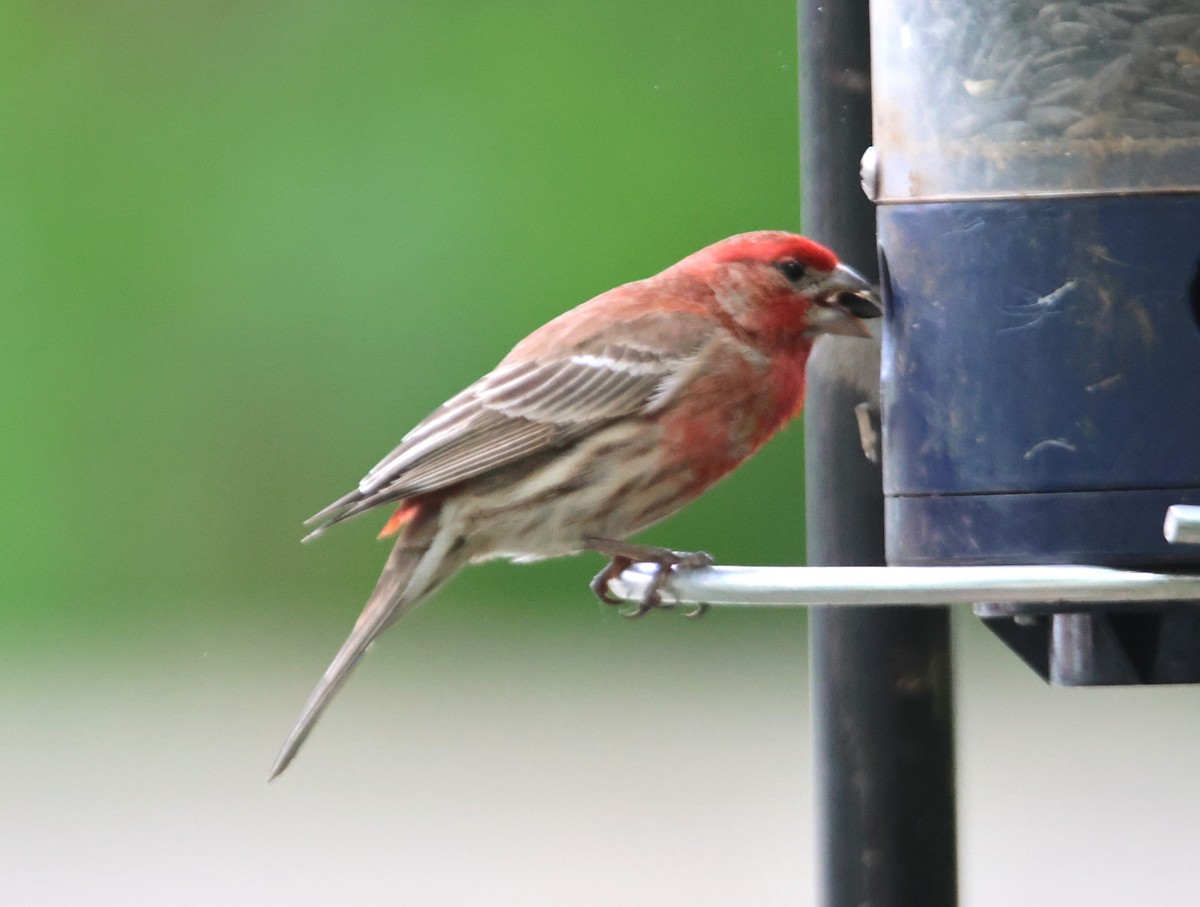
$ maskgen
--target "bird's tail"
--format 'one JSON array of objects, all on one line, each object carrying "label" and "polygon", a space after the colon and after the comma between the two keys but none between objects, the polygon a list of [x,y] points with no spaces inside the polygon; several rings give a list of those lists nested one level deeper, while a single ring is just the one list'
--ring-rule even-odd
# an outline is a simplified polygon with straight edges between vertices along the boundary
[{"label": "bird's tail", "polygon": [[353,629],[310,696],[270,771],[268,781],[279,775],[291,762],[329,702],[348,677],[367,648],[382,631],[414,608],[466,564],[470,556],[463,538],[444,525],[440,504],[421,507],[396,543],[369,599]]}]

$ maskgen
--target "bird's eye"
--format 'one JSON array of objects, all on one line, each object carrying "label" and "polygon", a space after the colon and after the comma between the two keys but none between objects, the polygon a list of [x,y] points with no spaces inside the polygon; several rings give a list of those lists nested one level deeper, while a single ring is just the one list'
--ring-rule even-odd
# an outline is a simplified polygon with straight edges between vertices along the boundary
[{"label": "bird's eye", "polygon": [[789,259],[779,263],[777,267],[790,282],[795,283],[801,280],[805,275],[807,268],[802,262],[794,259]]}]

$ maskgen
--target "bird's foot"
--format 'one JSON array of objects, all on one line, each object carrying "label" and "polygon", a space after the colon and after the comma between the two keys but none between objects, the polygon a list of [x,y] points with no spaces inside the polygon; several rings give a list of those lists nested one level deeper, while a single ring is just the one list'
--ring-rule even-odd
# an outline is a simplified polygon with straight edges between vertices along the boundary
[{"label": "bird's foot", "polygon": [[[635,563],[652,563],[656,569],[642,598],[633,608],[619,613],[628,618],[638,618],[653,610],[671,610],[675,605],[662,603],[662,592],[672,572],[677,569],[685,570],[706,568],[715,564],[712,556],[705,552],[681,552],[654,546],[644,546],[605,539],[594,538],[586,540],[588,547],[611,558],[610,563],[591,581],[590,588],[604,604],[619,605],[623,602],[611,593],[610,582]],[[708,605],[700,604],[684,614],[689,618],[699,617],[707,611]]]}]

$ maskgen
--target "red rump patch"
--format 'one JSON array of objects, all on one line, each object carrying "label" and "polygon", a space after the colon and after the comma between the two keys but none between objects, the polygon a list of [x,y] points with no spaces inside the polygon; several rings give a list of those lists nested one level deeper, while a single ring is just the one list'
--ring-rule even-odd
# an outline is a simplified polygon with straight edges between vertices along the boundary
[{"label": "red rump patch", "polygon": [[398,508],[382,529],[377,537],[381,539],[394,535],[417,515],[419,504],[412,502],[402,502]]}]

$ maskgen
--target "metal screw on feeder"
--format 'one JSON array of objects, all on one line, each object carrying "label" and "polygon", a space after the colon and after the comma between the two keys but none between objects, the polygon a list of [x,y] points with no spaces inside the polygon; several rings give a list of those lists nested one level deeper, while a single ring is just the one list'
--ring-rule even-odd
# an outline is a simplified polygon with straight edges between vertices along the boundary
[{"label": "metal screw on feeder", "polygon": [[1200,506],[1173,505],[1168,510],[1164,525],[1164,536],[1169,543],[1200,545]]},{"label": "metal screw on feeder", "polygon": [[866,149],[860,161],[860,183],[864,194],[872,203],[877,200],[879,192],[878,156],[873,145]]}]

